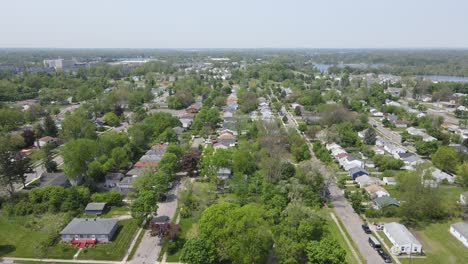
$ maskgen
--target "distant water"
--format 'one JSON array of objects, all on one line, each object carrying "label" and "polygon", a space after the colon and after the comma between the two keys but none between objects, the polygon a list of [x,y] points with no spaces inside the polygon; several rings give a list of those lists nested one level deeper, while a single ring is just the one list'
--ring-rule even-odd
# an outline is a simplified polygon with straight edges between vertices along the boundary
[{"label": "distant water", "polygon": [[328,69],[334,65],[331,64],[314,64],[315,68],[317,68],[319,71],[324,72],[328,72]]},{"label": "distant water", "polygon": [[452,82],[468,82],[468,77],[453,76],[441,75],[417,75],[417,77],[419,77],[433,81],[437,81]]}]

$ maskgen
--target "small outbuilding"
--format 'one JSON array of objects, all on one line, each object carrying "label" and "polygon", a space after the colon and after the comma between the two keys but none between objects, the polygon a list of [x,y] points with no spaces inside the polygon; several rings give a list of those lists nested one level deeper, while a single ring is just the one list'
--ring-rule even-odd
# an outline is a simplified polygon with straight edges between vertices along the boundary
[{"label": "small outbuilding", "polygon": [[105,212],[106,208],[106,203],[88,203],[85,209],[85,213],[90,215],[92,214],[97,215],[101,215]]}]

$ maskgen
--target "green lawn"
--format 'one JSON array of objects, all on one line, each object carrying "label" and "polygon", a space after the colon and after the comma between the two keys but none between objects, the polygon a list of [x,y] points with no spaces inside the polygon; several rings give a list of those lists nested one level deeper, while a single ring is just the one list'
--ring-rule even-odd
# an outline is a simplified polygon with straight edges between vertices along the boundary
[{"label": "green lawn", "polygon": [[440,263],[449,264],[466,263],[468,259],[468,249],[465,248],[461,242],[456,239],[450,234],[449,229],[450,225],[461,220],[462,219],[454,219],[446,222],[429,224],[420,230],[412,230],[423,245],[423,251],[427,254],[427,259],[423,260],[417,260],[423,263],[433,264]]},{"label": "green lawn", "polygon": [[98,244],[92,247],[84,249],[81,253],[78,258],[80,259],[103,260],[121,260],[125,255],[128,249],[138,227],[137,221],[133,219],[125,220],[119,221],[120,226],[113,241],[109,243]]},{"label": "green lawn", "polygon": [[137,249],[138,249],[138,247],[142,240],[145,234],[145,229],[143,229],[140,233],[133,248],[132,249],[129,255],[128,260],[129,262],[132,259],[135,254]]},{"label": "green lawn", "polygon": [[[58,235],[58,233],[66,223],[67,217],[63,214],[47,214],[42,216],[25,216],[17,217],[0,215],[0,256],[34,258],[40,257],[39,256],[38,248],[48,236],[54,235]],[[78,250],[74,247],[63,243],[59,243],[54,246],[40,252],[46,257],[53,258],[71,259]]]}]

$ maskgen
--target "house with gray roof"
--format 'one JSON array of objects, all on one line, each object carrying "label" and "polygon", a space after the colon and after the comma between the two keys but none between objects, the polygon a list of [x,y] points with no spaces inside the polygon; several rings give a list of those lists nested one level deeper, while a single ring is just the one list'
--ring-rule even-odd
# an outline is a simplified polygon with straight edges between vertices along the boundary
[{"label": "house with gray roof", "polygon": [[451,225],[449,230],[452,235],[458,240],[463,243],[464,246],[468,248],[468,223],[466,222],[459,222]]},{"label": "house with gray roof", "polygon": [[397,255],[402,253],[406,254],[413,253],[411,254],[418,253],[422,253],[422,245],[407,228],[403,225],[399,223],[395,222],[385,224],[383,229],[384,233],[393,245],[391,248],[391,253]]},{"label": "house with gray roof", "polygon": [[365,175],[369,176],[368,175],[370,174],[366,170],[360,167],[354,167],[350,169],[349,172],[350,177],[354,180],[359,177]]},{"label": "house with gray roof", "polygon": [[378,197],[373,200],[374,204],[377,209],[381,209],[386,207],[393,206],[399,207],[400,205],[400,203],[395,198],[387,196],[382,196],[384,197]]},{"label": "house with gray roof", "polygon": [[113,238],[119,226],[117,219],[101,218],[89,219],[91,218],[75,218],[60,232],[61,238],[64,241],[69,242],[73,240],[95,240],[99,242],[110,242]]}]

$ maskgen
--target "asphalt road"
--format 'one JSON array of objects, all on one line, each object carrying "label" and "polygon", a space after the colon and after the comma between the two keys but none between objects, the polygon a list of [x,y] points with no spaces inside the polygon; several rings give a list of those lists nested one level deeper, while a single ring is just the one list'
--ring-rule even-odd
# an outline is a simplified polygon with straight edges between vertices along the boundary
[{"label": "asphalt road", "polygon": [[[157,259],[161,251],[160,237],[152,237],[149,230],[144,230],[145,234],[136,251],[132,260],[127,262],[134,264],[153,264],[157,262]],[[180,186],[179,183],[168,192],[166,201],[158,203],[157,216],[168,216],[171,220],[174,216],[177,208],[177,197]]]},{"label": "asphalt road", "polygon": [[[337,187],[334,183],[329,185],[330,198],[334,207],[334,211],[347,231],[351,238],[357,246],[357,248],[365,260],[365,263],[374,264],[381,264],[385,263],[375,250],[368,244],[368,235],[364,233],[361,226],[363,222],[359,216],[354,210],[346,199],[342,190]],[[289,120],[288,125],[295,124],[295,128],[297,129],[297,122],[292,114],[288,111],[286,111]],[[321,166],[320,171],[326,170],[325,166]],[[308,140],[306,136],[302,135],[304,137]],[[312,159],[316,159],[314,155]]]},{"label": "asphalt road", "polygon": [[361,226],[363,222],[359,216],[355,213],[353,209],[349,203],[345,198],[342,190],[337,187],[337,186],[333,184],[329,186],[330,196],[335,211],[348,233],[351,237],[364,259],[365,259],[366,263],[373,264],[385,263],[375,250],[369,245],[368,241],[369,235],[365,234]]}]

